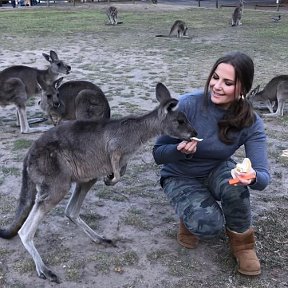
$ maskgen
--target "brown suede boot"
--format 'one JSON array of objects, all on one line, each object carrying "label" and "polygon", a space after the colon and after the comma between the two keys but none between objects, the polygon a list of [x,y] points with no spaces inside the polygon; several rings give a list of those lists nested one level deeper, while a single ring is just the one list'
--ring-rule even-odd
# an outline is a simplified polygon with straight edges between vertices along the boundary
[{"label": "brown suede boot", "polygon": [[227,229],[226,232],[229,238],[231,250],[238,263],[238,272],[245,275],[259,275],[261,272],[260,263],[255,251],[255,243],[254,232],[252,228],[250,228],[243,233],[239,233],[231,231]]},{"label": "brown suede boot", "polygon": [[177,236],[177,240],[179,244],[186,248],[191,249],[195,248],[198,246],[199,240],[196,236],[191,233],[186,227],[182,219],[180,219],[180,223],[179,230]]}]

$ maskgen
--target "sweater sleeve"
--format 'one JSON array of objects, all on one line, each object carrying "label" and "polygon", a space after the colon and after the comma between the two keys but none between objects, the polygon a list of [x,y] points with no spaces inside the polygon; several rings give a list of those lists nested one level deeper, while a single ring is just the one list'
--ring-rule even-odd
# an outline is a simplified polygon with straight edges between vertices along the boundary
[{"label": "sweater sleeve", "polygon": [[267,145],[267,141],[262,120],[259,117],[253,128],[255,133],[250,133],[250,135],[246,141],[245,146],[246,155],[251,161],[253,169],[256,171],[256,181],[251,185],[249,187],[254,190],[262,190],[267,187],[270,182],[270,175],[268,167],[269,165],[268,160]]},{"label": "sweater sleeve", "polygon": [[155,161],[157,165],[176,162],[180,160],[183,160],[188,159],[192,157],[192,154],[187,155],[177,150],[177,146],[180,142],[180,140],[179,139],[175,139],[168,136],[162,136],[157,139],[157,140],[154,146],[153,151],[153,156]]}]

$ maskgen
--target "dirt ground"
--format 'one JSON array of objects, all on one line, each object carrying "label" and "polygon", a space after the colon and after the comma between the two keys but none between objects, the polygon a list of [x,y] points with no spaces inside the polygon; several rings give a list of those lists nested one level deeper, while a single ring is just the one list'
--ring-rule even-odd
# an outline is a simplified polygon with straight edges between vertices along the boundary
[{"label": "dirt ground", "polygon": [[[257,250],[262,266],[262,274],[258,277],[244,277],[238,274],[235,268],[236,263],[229,252],[227,239],[224,234],[217,239],[201,241],[198,249],[188,250],[180,247],[175,240],[178,226],[178,220],[159,186],[159,168],[153,161],[151,150],[154,139],[144,146],[132,157],[122,181],[113,187],[106,187],[101,181],[95,185],[87,197],[81,210],[81,215],[93,229],[117,242],[117,248],[94,243],[66,218],[64,212],[70,194],[49,214],[36,233],[35,244],[47,265],[61,278],[61,284],[50,283],[37,277],[34,264],[18,237],[8,240],[0,239],[0,288],[44,287],[75,287],[135,288],[214,287],[241,288],[288,287],[288,222],[287,218],[288,190],[287,160],[280,156],[283,150],[288,148],[287,133],[288,113],[286,108],[283,118],[264,118],[268,141],[272,183],[263,191],[251,191],[251,201],[257,240]],[[270,18],[274,11],[256,13],[262,24],[253,24],[252,11],[247,11],[243,27],[233,30],[229,25],[230,10],[224,8],[218,13],[209,10],[173,5],[152,5],[144,2],[133,5],[117,4],[123,24],[114,27],[103,24],[96,33],[83,32],[60,35],[51,38],[43,33],[32,37],[1,34],[0,68],[21,64],[41,68],[47,64],[41,54],[51,49],[57,51],[59,57],[72,66],[72,72],[65,79],[82,79],[89,80],[100,86],[109,100],[113,117],[117,118],[132,113],[138,115],[156,107],[155,84],[162,81],[176,98],[180,94],[203,87],[210,68],[218,57],[227,51],[240,49],[250,54],[255,62],[255,84],[266,84],[274,75],[287,73],[287,35],[279,38],[272,38],[268,46],[263,28],[266,24],[266,30],[276,29]],[[23,159],[32,142],[41,135],[37,134],[21,135],[15,123],[15,107],[8,106],[0,109],[0,227],[8,225],[13,217],[21,185],[21,172]],[[167,33],[171,20],[161,20],[168,12],[173,12],[172,17],[187,17],[191,39],[182,40],[155,37],[155,34]],[[28,118],[42,117],[42,113],[37,104],[39,97],[29,100]],[[151,21],[156,21],[157,16],[162,24],[155,28],[153,23],[141,19],[145,13],[154,13]],[[88,5],[75,8],[76,12],[85,9],[104,10],[105,5]],[[237,152],[236,159],[242,159],[244,155],[241,149]],[[49,121],[38,125],[50,126]],[[259,113],[264,113],[261,105]],[[133,23],[127,26],[125,21]]]}]

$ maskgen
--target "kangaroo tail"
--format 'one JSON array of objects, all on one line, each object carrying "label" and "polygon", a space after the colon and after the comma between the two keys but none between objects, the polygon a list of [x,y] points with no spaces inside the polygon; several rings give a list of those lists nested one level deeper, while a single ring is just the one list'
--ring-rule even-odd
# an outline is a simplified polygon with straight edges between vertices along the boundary
[{"label": "kangaroo tail", "polygon": [[24,161],[23,169],[22,174],[22,186],[15,217],[12,224],[8,228],[4,229],[0,229],[0,237],[2,238],[9,239],[17,235],[18,232],[28,216],[35,202],[36,193],[37,193],[36,189],[36,185],[33,183],[28,174],[27,167],[27,156]]},{"label": "kangaroo tail", "polygon": [[157,34],[159,35],[155,35],[155,37],[170,37],[167,35]]}]

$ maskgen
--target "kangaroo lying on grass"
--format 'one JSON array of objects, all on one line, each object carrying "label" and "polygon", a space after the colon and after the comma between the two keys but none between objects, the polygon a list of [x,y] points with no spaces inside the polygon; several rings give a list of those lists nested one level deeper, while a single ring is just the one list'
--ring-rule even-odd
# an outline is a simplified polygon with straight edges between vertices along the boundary
[{"label": "kangaroo lying on grass", "polygon": [[103,92],[98,86],[88,81],[68,81],[60,85],[64,77],[61,77],[48,86],[46,88],[42,93],[40,104],[41,109],[48,115],[54,125],[55,126],[63,120],[76,120],[74,119],[83,120],[88,120],[110,119],[110,107],[108,101]]},{"label": "kangaroo lying on grass", "polygon": [[98,122],[85,120],[70,121],[52,128],[45,133],[33,143],[24,160],[21,193],[15,219],[9,228],[0,230],[0,237],[10,239],[18,233],[23,244],[34,260],[39,277],[59,283],[59,278],[43,262],[34,244],[33,239],[40,222],[45,218],[46,214],[60,202],[68,192],[72,182],[76,182],[76,187],[70,199],[65,211],[66,216],[79,227],[95,242],[99,241],[113,244],[112,240],[100,236],[85,223],[79,216],[81,206],[88,191],[97,180],[104,176],[105,185],[115,185],[124,173],[129,159],[145,142],[158,135],[167,135],[180,139],[189,140],[197,134],[186,118],[185,114],[177,110],[178,100],[171,98],[169,91],[163,84],[158,83],[156,87],[156,97],[160,104],[155,110],[138,117],[127,117],[122,119]]},{"label": "kangaroo lying on grass", "polygon": [[[50,62],[50,66],[45,70],[41,70],[34,68],[22,65],[12,66],[5,69],[0,72],[0,90],[4,90],[6,92],[0,94],[0,105],[5,106],[9,104],[15,104],[17,109],[17,113],[19,117],[20,127],[21,133],[27,133],[41,131],[44,129],[34,128],[30,128],[27,118],[26,109],[26,103],[29,98],[35,95],[40,91],[39,84],[44,91],[46,85],[51,85],[57,78],[60,73],[69,74],[71,67],[60,60],[55,52],[51,50],[49,55],[44,53],[42,54],[47,61]],[[9,81],[10,78],[19,78],[25,87],[25,94],[21,89],[21,93],[17,94],[16,91],[19,91],[19,87],[23,85],[18,81]],[[6,89],[9,85],[9,90]],[[6,84],[8,80],[8,86]],[[13,82],[15,85],[13,88]]]},{"label": "kangaroo lying on grass", "polygon": [[[259,85],[250,92],[248,96],[252,103],[259,101],[263,101],[266,105],[270,112],[269,114],[263,114],[266,116],[283,116],[284,113],[285,103],[288,99],[288,75],[280,75],[271,79],[266,85],[263,90],[259,91],[261,85]],[[277,107],[274,113],[274,106]]]}]

